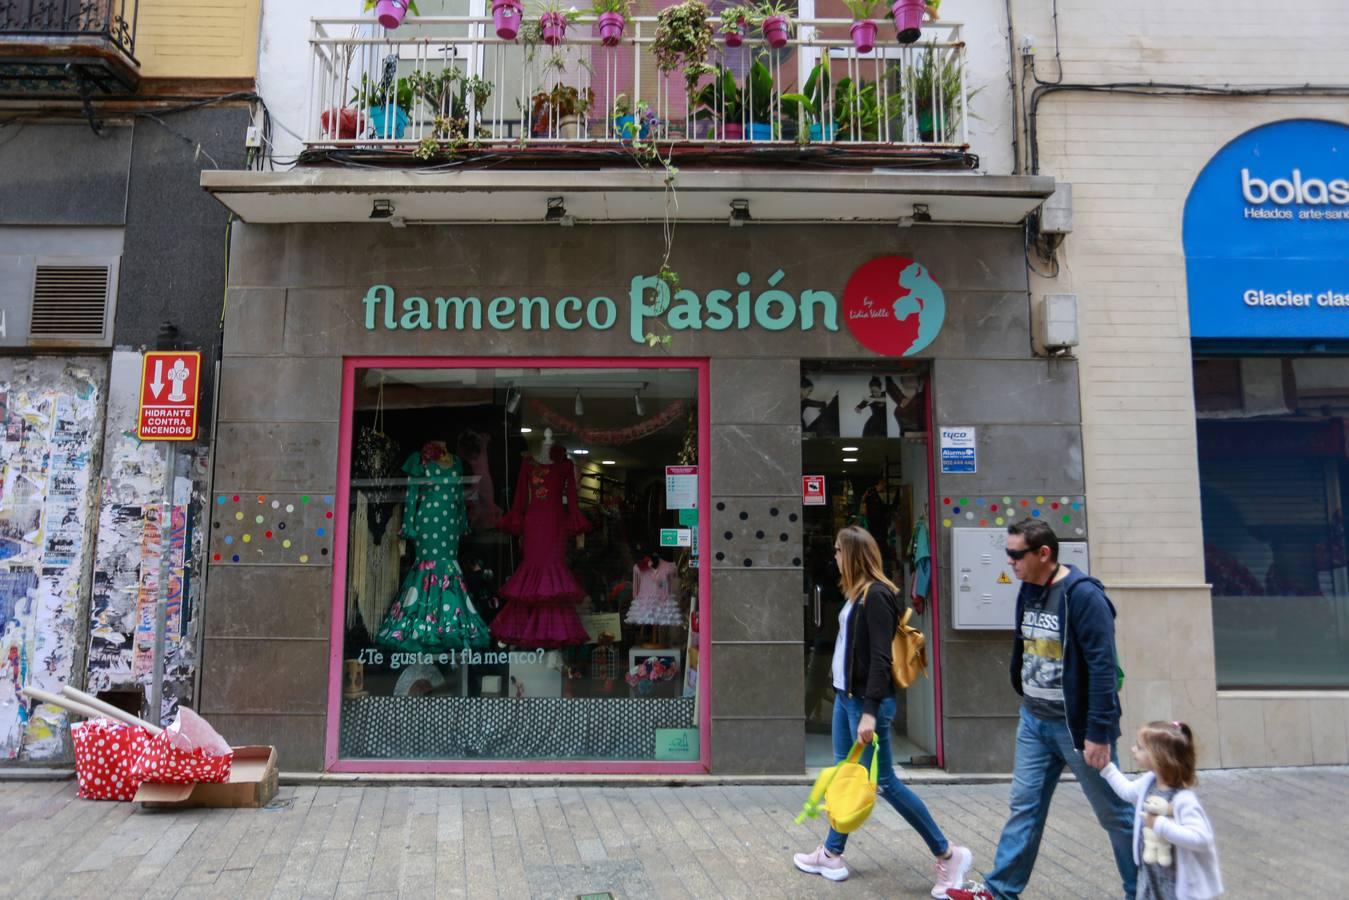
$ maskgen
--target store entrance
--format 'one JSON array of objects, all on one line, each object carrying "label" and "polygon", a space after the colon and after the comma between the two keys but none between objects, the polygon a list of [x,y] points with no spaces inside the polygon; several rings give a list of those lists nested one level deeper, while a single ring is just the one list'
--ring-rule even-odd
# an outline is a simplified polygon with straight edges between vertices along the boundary
[{"label": "store entrance", "polygon": [[[806,766],[810,769],[834,764],[831,729],[835,693],[832,668],[840,614],[845,604],[833,555],[834,535],[845,525],[860,525],[872,534],[881,550],[886,573],[901,589],[903,602],[916,611],[910,623],[922,629],[932,645],[932,579],[914,576],[927,566],[930,550],[927,521],[929,489],[926,374],[918,369],[884,373],[803,369],[802,381],[803,538]],[[896,764],[931,767],[937,764],[934,677],[898,693],[892,738]]]}]

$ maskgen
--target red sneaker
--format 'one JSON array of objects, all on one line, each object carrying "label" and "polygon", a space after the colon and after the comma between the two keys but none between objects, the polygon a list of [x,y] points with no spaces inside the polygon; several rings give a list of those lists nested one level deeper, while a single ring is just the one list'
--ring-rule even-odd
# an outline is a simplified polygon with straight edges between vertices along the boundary
[{"label": "red sneaker", "polygon": [[949,888],[947,891],[947,897],[951,900],[997,900],[984,886],[977,885],[970,888]]}]

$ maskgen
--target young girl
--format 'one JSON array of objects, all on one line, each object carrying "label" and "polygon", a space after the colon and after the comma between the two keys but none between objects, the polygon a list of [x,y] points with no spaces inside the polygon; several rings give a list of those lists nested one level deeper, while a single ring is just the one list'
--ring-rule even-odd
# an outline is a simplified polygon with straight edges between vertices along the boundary
[{"label": "young girl", "polygon": [[[1206,900],[1223,894],[1213,829],[1192,788],[1196,782],[1196,754],[1192,732],[1186,723],[1154,721],[1139,728],[1132,750],[1135,763],[1144,774],[1131,781],[1112,763],[1106,765],[1101,773],[1120,798],[1135,803],[1134,838],[1134,858],[1139,867],[1136,900]],[[1142,828],[1150,827],[1158,836],[1172,845],[1172,864],[1144,863],[1142,859]],[[1170,816],[1156,816],[1143,811],[1144,803],[1151,796],[1160,796],[1171,804]]]}]

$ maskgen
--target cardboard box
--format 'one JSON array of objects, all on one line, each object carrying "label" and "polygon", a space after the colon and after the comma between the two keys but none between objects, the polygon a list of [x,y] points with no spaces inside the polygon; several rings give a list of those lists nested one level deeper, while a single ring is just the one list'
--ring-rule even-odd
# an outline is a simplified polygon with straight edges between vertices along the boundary
[{"label": "cardboard box", "polygon": [[178,808],[201,807],[224,808],[260,808],[269,803],[278,791],[278,772],[275,748],[270,746],[243,746],[232,748],[234,753],[229,781],[215,784],[142,784],[133,799],[148,808]]}]

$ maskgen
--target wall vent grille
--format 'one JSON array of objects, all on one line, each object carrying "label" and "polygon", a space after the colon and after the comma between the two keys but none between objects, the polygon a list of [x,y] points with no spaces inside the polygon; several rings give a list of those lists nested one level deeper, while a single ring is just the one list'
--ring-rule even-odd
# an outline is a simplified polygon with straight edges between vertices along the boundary
[{"label": "wall vent grille", "polygon": [[30,336],[39,340],[66,339],[82,341],[98,341],[106,337],[113,271],[110,265],[40,265],[36,267],[31,315]]}]

